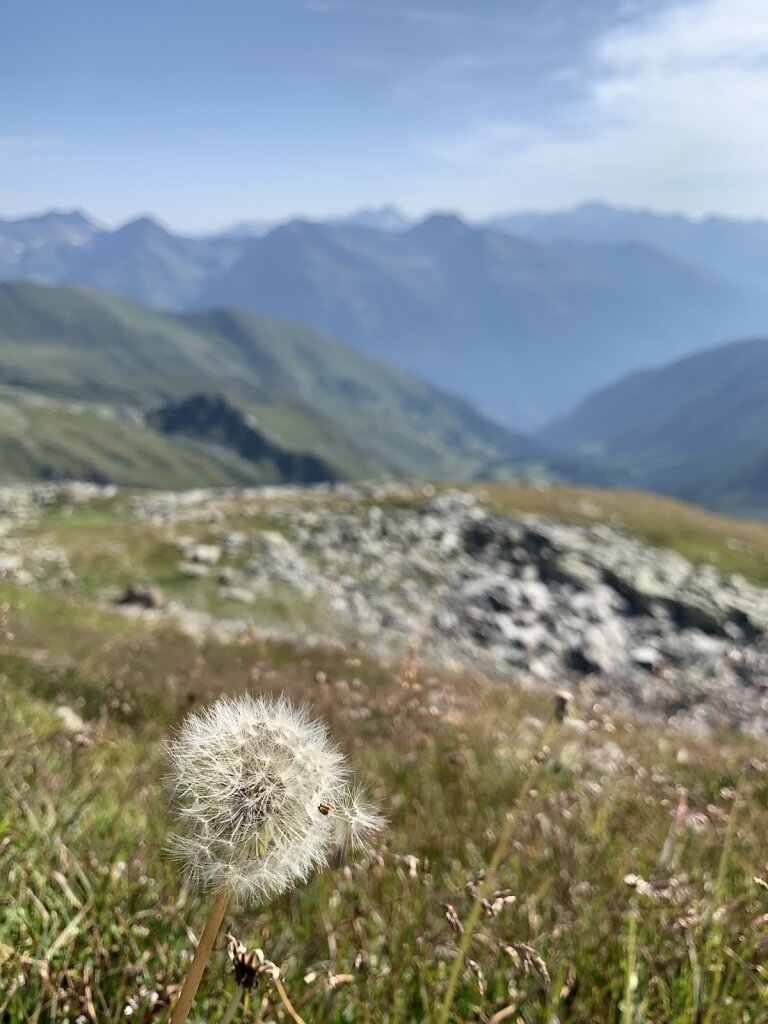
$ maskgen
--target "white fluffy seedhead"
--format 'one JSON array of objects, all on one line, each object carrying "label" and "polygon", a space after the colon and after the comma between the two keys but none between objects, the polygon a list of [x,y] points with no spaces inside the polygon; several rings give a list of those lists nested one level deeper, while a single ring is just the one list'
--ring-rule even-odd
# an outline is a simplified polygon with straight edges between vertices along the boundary
[{"label": "white fluffy seedhead", "polygon": [[168,747],[173,795],[180,827],[171,840],[171,848],[191,882],[209,889],[230,888],[236,896],[249,900],[274,896],[306,878],[312,870],[326,863],[330,849],[350,839],[358,843],[380,827],[383,820],[364,804],[350,784],[349,771],[342,753],[331,741],[324,725],[312,720],[308,712],[283,698],[241,696],[223,699],[187,717]]}]

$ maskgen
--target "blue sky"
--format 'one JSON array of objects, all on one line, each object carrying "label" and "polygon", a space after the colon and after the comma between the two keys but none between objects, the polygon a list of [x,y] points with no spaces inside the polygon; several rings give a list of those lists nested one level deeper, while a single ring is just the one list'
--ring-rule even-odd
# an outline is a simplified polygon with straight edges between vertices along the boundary
[{"label": "blue sky", "polygon": [[435,209],[453,209],[475,218],[516,209],[560,207],[591,199],[698,214],[714,211],[743,216],[768,216],[768,19],[763,0],[238,0],[28,0],[4,5],[0,26],[0,216],[13,216],[50,207],[82,207],[109,225],[148,211],[178,229],[200,232],[243,219],[278,219],[294,214],[322,216],[392,201],[414,216]]}]

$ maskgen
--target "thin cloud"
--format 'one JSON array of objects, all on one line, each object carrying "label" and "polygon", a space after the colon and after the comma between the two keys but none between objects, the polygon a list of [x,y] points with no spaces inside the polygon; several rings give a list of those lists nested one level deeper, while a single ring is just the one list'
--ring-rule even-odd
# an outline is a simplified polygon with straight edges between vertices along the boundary
[{"label": "thin cloud", "polygon": [[587,71],[589,83],[583,98],[560,109],[545,126],[515,121],[482,121],[456,136],[431,141],[429,148],[436,160],[472,169],[494,205],[499,202],[501,189],[519,205],[572,202],[597,195],[613,201],[676,207],[698,214],[715,208],[736,213],[768,212],[768,152],[761,129],[768,104],[768,24],[763,0],[701,0],[678,5],[660,15],[606,33],[596,41]]}]

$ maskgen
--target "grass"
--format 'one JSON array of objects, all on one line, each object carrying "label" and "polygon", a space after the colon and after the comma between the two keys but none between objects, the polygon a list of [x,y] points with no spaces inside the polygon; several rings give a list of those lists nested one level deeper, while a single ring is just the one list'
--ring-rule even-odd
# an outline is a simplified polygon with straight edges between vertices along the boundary
[{"label": "grass", "polygon": [[[148,572],[170,564],[161,548],[164,528],[130,522],[118,503],[74,510],[48,509],[37,524],[41,543],[63,546],[86,581],[65,589],[35,589],[0,580],[3,632],[0,642],[0,1022],[166,1022],[210,901],[183,888],[164,850],[171,824],[162,790],[162,740],[184,712],[223,693],[283,691],[315,705],[386,813],[390,825],[370,856],[342,859],[292,894],[263,907],[231,906],[225,928],[280,966],[288,995],[307,1024],[450,1022],[736,1024],[768,1022],[768,874],[764,850],[768,821],[768,777],[763,744],[729,735],[702,739],[616,716],[608,706],[577,704],[562,725],[553,725],[549,698],[463,674],[433,673],[414,653],[397,666],[386,668],[351,647],[310,648],[246,634],[238,643],[197,642],[163,622],[131,618],[93,602],[114,564],[97,553],[120,541]],[[597,492],[488,487],[494,505],[594,521],[587,501],[648,538],[670,513],[667,539],[689,521],[692,537],[715,548],[731,536],[759,547],[768,528],[717,519],[661,500]],[[221,934],[195,1008],[196,1020],[219,1021],[230,1004],[236,1020],[275,1022],[289,1019],[271,984],[263,980],[241,1003]],[[266,509],[249,507],[254,524],[275,527]],[[208,540],[208,524],[183,523],[180,530]],[[235,502],[222,527],[246,522]],[[454,972],[456,993],[445,1005]]]},{"label": "grass", "polygon": [[[280,965],[292,1001],[306,1021],[437,1021],[459,941],[448,918],[466,922],[473,908],[472,885],[495,855],[499,865],[488,891],[514,897],[481,917],[469,940],[449,1019],[543,1021],[703,1021],[717,998],[716,1021],[767,1021],[764,958],[768,933],[763,837],[768,826],[768,786],[757,746],[733,739],[708,744],[632,722],[612,721],[607,709],[585,707],[552,734],[548,701],[467,677],[436,678],[409,661],[390,672],[349,652],[254,641],[236,646],[198,645],[171,630],[156,631],[110,615],[69,627],[70,618],[40,607],[13,611],[3,651],[2,715],[5,726],[0,762],[0,875],[7,880],[0,908],[0,1017],[4,1022],[100,1020],[164,1021],[207,911],[207,901],[182,889],[163,848],[170,827],[160,786],[162,737],[186,708],[222,692],[281,690],[312,701],[373,787],[391,825],[371,858],[333,865],[304,888],[264,908],[232,907],[226,927]],[[218,1020],[235,990],[221,939],[195,1012]],[[265,982],[250,997],[251,1013],[235,1019],[286,1020]],[[46,659],[27,650],[44,620],[52,643]],[[55,713],[62,703],[85,719],[76,732]],[[511,813],[511,842],[498,852],[498,838]]]},{"label": "grass", "polygon": [[[470,474],[501,455],[512,441],[527,446],[456,398],[445,395],[309,326],[259,317],[239,309],[187,315],[161,313],[109,294],[83,288],[41,286],[23,282],[0,284],[0,383],[6,408],[0,411],[0,478],[39,479],[55,468],[73,478],[107,479],[125,486],[188,487],[246,483],[265,479],[259,467],[220,449],[162,436],[98,414],[93,401],[117,408],[128,404],[148,411],[201,392],[225,393],[247,413],[254,413],[266,437],[295,451],[316,453],[342,477],[434,474],[444,478]],[[157,309],[179,306],[159,282],[153,281]],[[83,403],[75,415],[72,403]]]},{"label": "grass", "polygon": [[17,389],[0,387],[3,405],[0,414],[0,480],[5,483],[21,480],[36,481],[50,477],[78,480],[118,481],[123,486],[181,488],[257,483],[264,479],[258,468],[234,455],[187,439],[171,438],[140,426],[92,404],[62,402]]}]

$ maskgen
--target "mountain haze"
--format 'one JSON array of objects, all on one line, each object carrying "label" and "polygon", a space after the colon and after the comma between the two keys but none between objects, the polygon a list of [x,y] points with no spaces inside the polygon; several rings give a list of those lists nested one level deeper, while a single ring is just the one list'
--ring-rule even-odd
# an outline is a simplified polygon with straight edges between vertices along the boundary
[{"label": "mountain haze", "polygon": [[768,274],[768,220],[739,220],[714,215],[698,219],[672,214],[662,214],[640,209],[623,209],[592,201],[569,210],[548,212],[524,212],[492,218],[487,227],[543,244],[570,242],[591,245],[619,245],[634,242],[643,244],[746,285],[763,288]]},{"label": "mountain haze", "polygon": [[239,260],[200,296],[205,305],[245,303],[272,315],[292,315],[352,341],[357,347],[466,396],[485,411],[506,422],[530,423],[564,409],[583,394],[643,361],[658,360],[699,347],[704,339],[716,340],[735,326],[742,331],[765,322],[767,304],[760,296],[636,243],[618,246],[542,246],[489,231],[473,229],[454,216],[434,216],[411,230],[395,234],[295,222],[247,243]]},{"label": "mountain haze", "polygon": [[[588,236],[536,242],[466,223],[452,215],[436,215],[409,227],[387,210],[365,211],[335,223],[290,222],[259,236],[191,238],[174,234],[146,217],[111,232],[90,226],[76,244],[39,225],[35,245],[19,242],[19,222],[0,223],[0,276],[51,283],[77,283],[104,289],[165,310],[188,311],[223,306],[247,308],[268,316],[301,320],[345,340],[354,347],[470,400],[487,415],[522,428],[559,415],[591,391],[642,365],[681,356],[727,337],[762,332],[768,320],[768,297],[750,280],[714,268],[634,239],[592,241]],[[2,256],[15,236],[13,258]],[[382,218],[399,226],[381,231]]]}]

